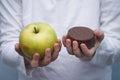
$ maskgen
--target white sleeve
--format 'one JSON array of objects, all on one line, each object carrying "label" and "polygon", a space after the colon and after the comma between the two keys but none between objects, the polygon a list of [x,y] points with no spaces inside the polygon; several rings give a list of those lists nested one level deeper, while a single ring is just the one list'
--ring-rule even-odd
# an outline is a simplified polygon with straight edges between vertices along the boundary
[{"label": "white sleeve", "polygon": [[18,69],[24,72],[21,72],[25,74],[25,70],[23,57],[20,56],[15,50],[15,43],[18,43],[19,35],[19,34],[21,30],[22,24],[21,19],[22,21],[22,15],[21,4],[21,0],[0,0],[0,20],[1,18],[0,27],[0,49],[1,57],[4,63],[6,63],[8,65]]},{"label": "white sleeve", "polygon": [[120,8],[119,10],[120,6],[120,0],[101,0],[101,10],[100,15],[101,13],[100,23],[101,21],[100,30],[102,30],[104,32],[105,36],[103,40],[98,49],[97,49],[95,54],[92,60],[90,61],[94,64],[96,64],[100,66],[106,66],[112,64],[112,63],[120,61]]}]

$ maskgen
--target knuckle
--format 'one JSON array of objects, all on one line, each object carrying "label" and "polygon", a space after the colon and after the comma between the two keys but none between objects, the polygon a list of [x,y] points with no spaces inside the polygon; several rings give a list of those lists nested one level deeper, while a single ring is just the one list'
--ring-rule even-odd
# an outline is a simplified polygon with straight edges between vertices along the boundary
[{"label": "knuckle", "polygon": [[45,61],[44,61],[42,65],[44,66],[48,65],[51,61],[52,60],[47,60]]},{"label": "knuckle", "polygon": [[32,68],[37,67],[38,67],[39,63],[38,65],[38,62],[34,61],[31,62],[31,67],[34,67]]},{"label": "knuckle", "polygon": [[48,60],[51,59],[51,55],[47,55],[46,57]]},{"label": "knuckle", "polygon": [[74,48],[73,47],[73,52],[76,53],[78,51]]},{"label": "knuckle", "polygon": [[73,54],[73,50],[67,49],[68,53],[72,55]]}]

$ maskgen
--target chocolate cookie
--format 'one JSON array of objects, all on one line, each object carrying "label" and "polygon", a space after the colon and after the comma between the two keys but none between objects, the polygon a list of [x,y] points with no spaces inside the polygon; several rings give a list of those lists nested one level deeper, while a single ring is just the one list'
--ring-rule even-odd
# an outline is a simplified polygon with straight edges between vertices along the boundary
[{"label": "chocolate cookie", "polygon": [[[95,43],[94,34],[92,30],[86,27],[79,26],[75,26],[77,27],[74,27],[70,29],[69,30],[67,34],[67,38],[71,39],[72,41],[76,40],[79,44],[80,45],[81,43],[85,43],[86,45],[89,49],[93,47]],[[80,46],[78,47],[80,48]]]}]

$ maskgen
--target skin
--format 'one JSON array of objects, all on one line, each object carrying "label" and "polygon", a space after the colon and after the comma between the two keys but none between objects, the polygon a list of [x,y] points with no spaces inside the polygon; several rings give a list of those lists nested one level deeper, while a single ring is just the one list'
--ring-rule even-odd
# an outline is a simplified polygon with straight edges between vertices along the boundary
[{"label": "skin", "polygon": [[63,42],[63,44],[66,48],[66,49],[70,55],[74,55],[78,58],[83,58],[85,56],[90,59],[94,56],[96,50],[99,46],[101,42],[104,38],[104,34],[103,32],[98,30],[94,30],[95,40],[95,46],[93,48],[89,49],[87,47],[84,43],[80,44],[80,46],[82,51],[82,53],[78,47],[78,45],[77,41],[73,41],[73,49],[71,45],[71,40],[66,38],[68,37],[65,35],[62,37],[62,43],[61,42],[59,39],[57,43],[55,43],[54,47],[54,51],[55,52],[51,53],[50,48],[47,48],[45,51],[45,56],[43,60],[40,60],[40,55],[37,53],[34,54],[32,59],[30,59],[23,54],[20,48],[19,43],[16,43],[15,48],[15,49],[20,55],[24,57],[25,64],[26,68],[33,67],[31,68],[40,67],[38,66],[42,67],[47,65],[57,59],[58,56],[62,46],[62,44]]},{"label": "skin", "polygon": [[[39,66],[42,67],[48,65],[50,62],[52,62],[57,59],[58,56],[61,49],[62,44],[60,40],[57,41],[57,43],[54,44],[54,52],[53,53],[51,53],[51,51],[50,48],[48,48],[45,50],[45,56],[44,59],[40,60],[40,55],[37,53],[34,54],[32,59],[30,59],[24,55],[23,52],[21,50],[19,45],[19,43],[17,43],[15,44],[15,49],[20,55],[24,57],[25,64],[26,68],[35,68],[35,67],[39,67]],[[52,55],[51,55],[52,54]]]},{"label": "skin", "polygon": [[71,43],[72,43],[70,39],[67,39],[66,35],[63,36],[62,40],[63,44],[66,48],[68,52],[70,55],[74,55],[79,58],[83,58],[85,56],[89,59],[91,59],[94,55],[96,50],[99,46],[104,37],[104,36],[103,32],[98,30],[94,30],[95,40],[95,46],[90,49],[88,49],[86,45],[84,43],[80,44],[81,50],[83,51],[80,51],[79,47],[78,49],[78,45],[77,41],[73,41],[73,47],[72,49]]}]

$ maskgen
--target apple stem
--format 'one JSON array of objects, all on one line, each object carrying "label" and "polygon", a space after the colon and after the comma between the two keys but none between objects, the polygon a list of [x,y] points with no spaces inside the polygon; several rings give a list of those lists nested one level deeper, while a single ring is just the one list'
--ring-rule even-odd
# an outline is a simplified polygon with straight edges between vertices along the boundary
[{"label": "apple stem", "polygon": [[38,33],[39,32],[35,26],[34,29],[35,33]]}]

